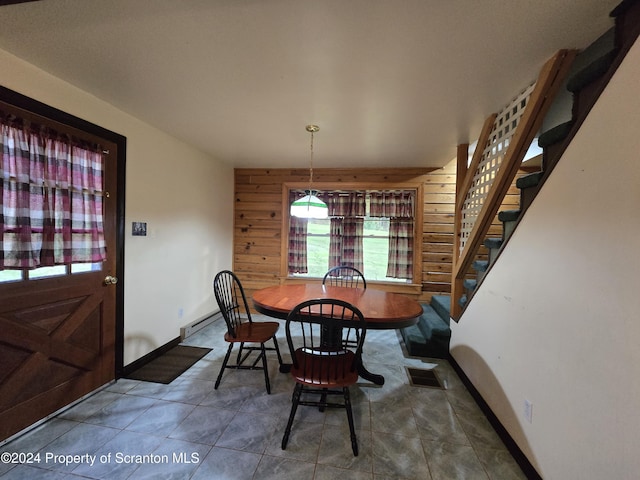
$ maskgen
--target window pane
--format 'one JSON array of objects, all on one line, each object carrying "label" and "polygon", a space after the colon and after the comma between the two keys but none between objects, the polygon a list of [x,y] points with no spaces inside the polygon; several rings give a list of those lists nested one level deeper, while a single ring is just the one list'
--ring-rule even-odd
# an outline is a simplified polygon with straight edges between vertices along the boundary
[{"label": "window pane", "polygon": [[57,276],[61,276],[66,274],[66,266],[62,265],[57,266],[43,267],[29,271],[28,275],[30,279],[50,277]]},{"label": "window pane", "polygon": [[0,283],[18,281],[22,280],[22,271],[14,270],[3,270],[5,271],[0,271]]},{"label": "window pane", "polygon": [[300,276],[311,277],[323,277],[328,269],[329,239],[329,231],[330,219],[308,219],[307,230],[308,234],[307,239],[307,263],[308,273]]},{"label": "window pane", "polygon": [[388,257],[388,238],[378,238],[365,237],[363,240],[363,247],[364,275],[367,280],[386,280],[386,276]]},{"label": "window pane", "polygon": [[320,237],[316,236],[307,236],[307,261],[308,273],[303,276],[318,277],[323,277],[328,270],[329,236],[324,236]]},{"label": "window pane", "polygon": [[364,225],[363,230],[364,230],[363,235],[366,236],[370,235],[379,236],[384,236],[388,237],[389,229],[389,219],[385,217],[377,218],[373,218],[365,217]]},{"label": "window pane", "polygon": [[[388,242],[389,218],[370,218],[366,217],[364,227],[363,249],[364,275],[367,280],[407,282],[405,280],[386,277],[388,258]],[[323,277],[328,269],[329,239],[329,220],[308,219],[307,253],[308,273],[299,275],[305,277]]]},{"label": "window pane", "polygon": [[80,263],[76,264],[71,264],[71,272],[72,274],[76,273],[80,273],[92,271],[100,271],[102,268],[102,263]]},{"label": "window pane", "polygon": [[[67,274],[66,266],[62,265],[56,266],[42,267],[26,272],[25,278],[34,279],[49,277],[60,276]],[[102,263],[80,263],[71,265],[71,273],[79,273],[102,270]],[[22,271],[16,270],[7,270],[3,271],[0,271],[0,283],[23,281],[23,275]]]}]

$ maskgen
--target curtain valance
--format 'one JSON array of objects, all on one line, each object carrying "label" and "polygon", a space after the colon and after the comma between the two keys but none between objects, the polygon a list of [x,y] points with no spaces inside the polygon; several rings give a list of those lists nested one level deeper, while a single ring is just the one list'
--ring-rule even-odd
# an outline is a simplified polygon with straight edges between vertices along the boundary
[{"label": "curtain valance", "polygon": [[[337,190],[331,191],[318,192],[317,196],[327,204],[329,217],[363,217],[367,216],[378,218],[382,217],[391,218],[413,218],[415,205],[415,190],[368,190],[346,191]],[[292,190],[291,201],[306,194],[304,190]],[[367,213],[367,197],[369,197],[369,210]]]},{"label": "curtain valance", "polygon": [[375,217],[402,218],[413,218],[414,214],[414,208],[415,192],[412,190],[404,190],[402,191],[373,191],[369,193],[370,197],[370,208],[369,217]]},{"label": "curtain valance", "polygon": [[366,214],[366,192],[362,191],[352,191],[348,192],[325,192],[319,195],[328,206],[328,215],[331,217],[364,217]]}]

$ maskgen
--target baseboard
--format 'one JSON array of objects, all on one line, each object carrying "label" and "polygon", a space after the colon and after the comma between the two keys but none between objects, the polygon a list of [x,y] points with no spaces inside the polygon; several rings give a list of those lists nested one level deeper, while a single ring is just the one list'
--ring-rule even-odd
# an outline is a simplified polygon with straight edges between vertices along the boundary
[{"label": "baseboard", "polygon": [[542,478],[532,465],[494,413],[467,376],[450,354],[448,360],[473,398],[485,415],[492,426],[522,470],[528,479],[533,480],[542,480]]},{"label": "baseboard", "polygon": [[134,371],[165,353],[172,348],[178,345],[181,341],[181,337],[177,337],[172,340],[131,363],[123,367],[123,372],[122,377],[125,377]]}]

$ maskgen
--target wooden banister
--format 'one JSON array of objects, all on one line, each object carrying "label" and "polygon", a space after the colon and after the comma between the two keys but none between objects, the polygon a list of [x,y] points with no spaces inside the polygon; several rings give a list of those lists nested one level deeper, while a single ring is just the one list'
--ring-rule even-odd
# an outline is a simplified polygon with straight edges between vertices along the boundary
[{"label": "wooden banister", "polygon": [[460,191],[461,195],[457,196],[456,201],[456,210],[462,210],[466,197],[466,195],[470,188],[476,171],[481,160],[484,150],[494,126],[494,123],[498,113],[492,113],[485,121],[478,139],[471,163],[466,171],[464,182],[461,186]]},{"label": "wooden banister", "polygon": [[[538,131],[554,97],[569,71],[576,54],[576,50],[560,50],[543,66],[520,121],[507,149],[506,153],[483,205],[460,255],[454,254],[455,263],[452,274],[452,298],[454,293],[456,284],[460,284],[460,289],[465,275],[469,269],[489,229],[533,139]],[[470,167],[465,178],[466,190],[462,190],[456,202],[456,221],[461,216],[457,213],[462,206],[477,165]],[[488,126],[488,118],[481,133],[487,137],[479,139],[473,161],[477,158],[479,163],[485,145],[492,126]],[[452,306],[457,304],[457,297],[452,299]],[[456,235],[460,225],[456,224]],[[452,309],[452,318],[457,319],[459,315],[454,317]]]},{"label": "wooden banister", "polygon": [[[457,148],[456,185],[456,198],[463,197],[462,192],[467,192],[469,187],[463,189],[470,172],[468,165],[468,158],[469,144],[460,144]],[[453,277],[451,287],[450,314],[454,319],[459,317],[461,308],[456,299],[461,296],[463,288],[463,282],[461,279],[457,280]],[[454,213],[454,234],[452,262],[454,266],[460,254],[460,227],[462,219],[462,208],[455,208]]]}]

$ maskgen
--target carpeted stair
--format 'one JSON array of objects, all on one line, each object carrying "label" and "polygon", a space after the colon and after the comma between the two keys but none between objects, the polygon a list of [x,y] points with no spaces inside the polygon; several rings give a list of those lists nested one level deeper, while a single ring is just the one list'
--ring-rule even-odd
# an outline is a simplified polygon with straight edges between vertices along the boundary
[{"label": "carpeted stair", "polygon": [[447,358],[449,355],[449,346],[451,334],[450,325],[450,297],[442,295],[434,295],[429,304],[422,302],[423,312],[417,324],[400,330],[407,349],[408,353],[413,356],[437,358]]}]

